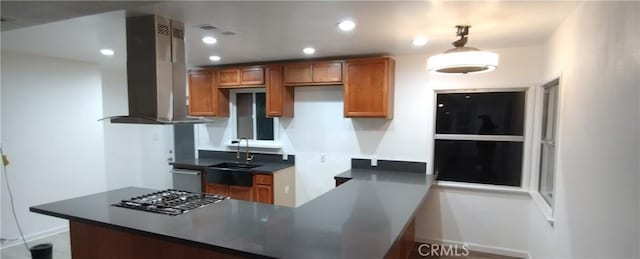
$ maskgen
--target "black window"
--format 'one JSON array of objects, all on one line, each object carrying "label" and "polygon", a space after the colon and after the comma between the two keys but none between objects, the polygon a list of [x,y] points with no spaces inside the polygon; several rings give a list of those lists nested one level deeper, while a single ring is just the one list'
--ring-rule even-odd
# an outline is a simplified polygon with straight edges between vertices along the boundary
[{"label": "black window", "polygon": [[434,160],[434,169],[438,180],[512,186],[521,186],[522,176],[524,129],[525,92],[521,91],[499,92],[438,93],[436,100],[436,126]]}]

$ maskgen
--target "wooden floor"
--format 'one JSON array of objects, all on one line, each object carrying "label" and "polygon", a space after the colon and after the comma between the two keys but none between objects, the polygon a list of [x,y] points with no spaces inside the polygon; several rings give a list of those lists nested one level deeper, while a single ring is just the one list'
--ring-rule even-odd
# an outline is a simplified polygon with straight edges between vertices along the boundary
[{"label": "wooden floor", "polygon": [[[69,232],[63,232],[51,236],[30,242],[28,246],[44,243],[53,243],[53,259],[71,259]],[[418,252],[419,243],[417,242],[409,259],[516,259],[515,257],[511,257],[491,254],[476,252],[471,251],[468,256],[421,256]],[[23,245],[17,245],[8,248],[2,249],[0,257],[2,259],[32,259],[30,254]]]}]

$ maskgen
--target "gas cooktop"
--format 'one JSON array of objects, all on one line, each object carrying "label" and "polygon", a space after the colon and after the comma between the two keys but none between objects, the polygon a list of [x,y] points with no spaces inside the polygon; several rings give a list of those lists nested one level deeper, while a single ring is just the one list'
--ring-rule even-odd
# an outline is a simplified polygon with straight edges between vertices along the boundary
[{"label": "gas cooktop", "polygon": [[179,190],[169,189],[130,198],[111,205],[114,206],[139,210],[157,213],[174,216],[186,213],[191,210],[199,208],[222,201],[229,198],[227,196],[199,193],[195,193]]}]

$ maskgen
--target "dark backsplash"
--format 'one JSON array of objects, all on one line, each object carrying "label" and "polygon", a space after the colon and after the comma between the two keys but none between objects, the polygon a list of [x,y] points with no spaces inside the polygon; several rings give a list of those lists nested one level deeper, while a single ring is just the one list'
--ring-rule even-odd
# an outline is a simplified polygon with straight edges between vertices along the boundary
[{"label": "dark backsplash", "polygon": [[[284,163],[287,164],[295,164],[295,155],[288,155],[287,160],[283,160],[281,154],[268,154],[254,153],[250,152],[249,154],[254,156],[254,162]],[[235,160],[236,158],[237,152],[233,151],[216,151],[202,150],[198,150],[198,158],[212,158],[226,160]],[[240,159],[245,159],[245,153],[241,151]]]},{"label": "dark backsplash", "polygon": [[394,161],[390,160],[377,160],[377,166],[371,166],[371,159],[366,159],[352,158],[351,163],[351,168],[356,168],[378,170],[399,171],[408,172],[425,173],[427,169],[427,164],[424,162]]}]

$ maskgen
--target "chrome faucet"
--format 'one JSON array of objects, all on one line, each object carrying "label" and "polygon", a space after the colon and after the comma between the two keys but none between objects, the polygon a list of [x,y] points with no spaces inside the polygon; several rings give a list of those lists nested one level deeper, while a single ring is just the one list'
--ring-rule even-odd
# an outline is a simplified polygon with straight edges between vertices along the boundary
[{"label": "chrome faucet", "polygon": [[230,144],[237,144],[237,150],[236,159],[238,163],[240,159],[240,141],[236,140],[234,140],[230,142],[232,143]]},{"label": "chrome faucet", "polygon": [[240,145],[242,140],[244,140],[246,141],[245,162],[246,164],[250,164],[248,163],[253,160],[254,156],[254,155],[249,156],[249,143],[247,138],[242,138],[239,140],[235,140],[230,143],[235,144],[237,144],[237,150],[236,159],[239,160],[240,158]]}]

